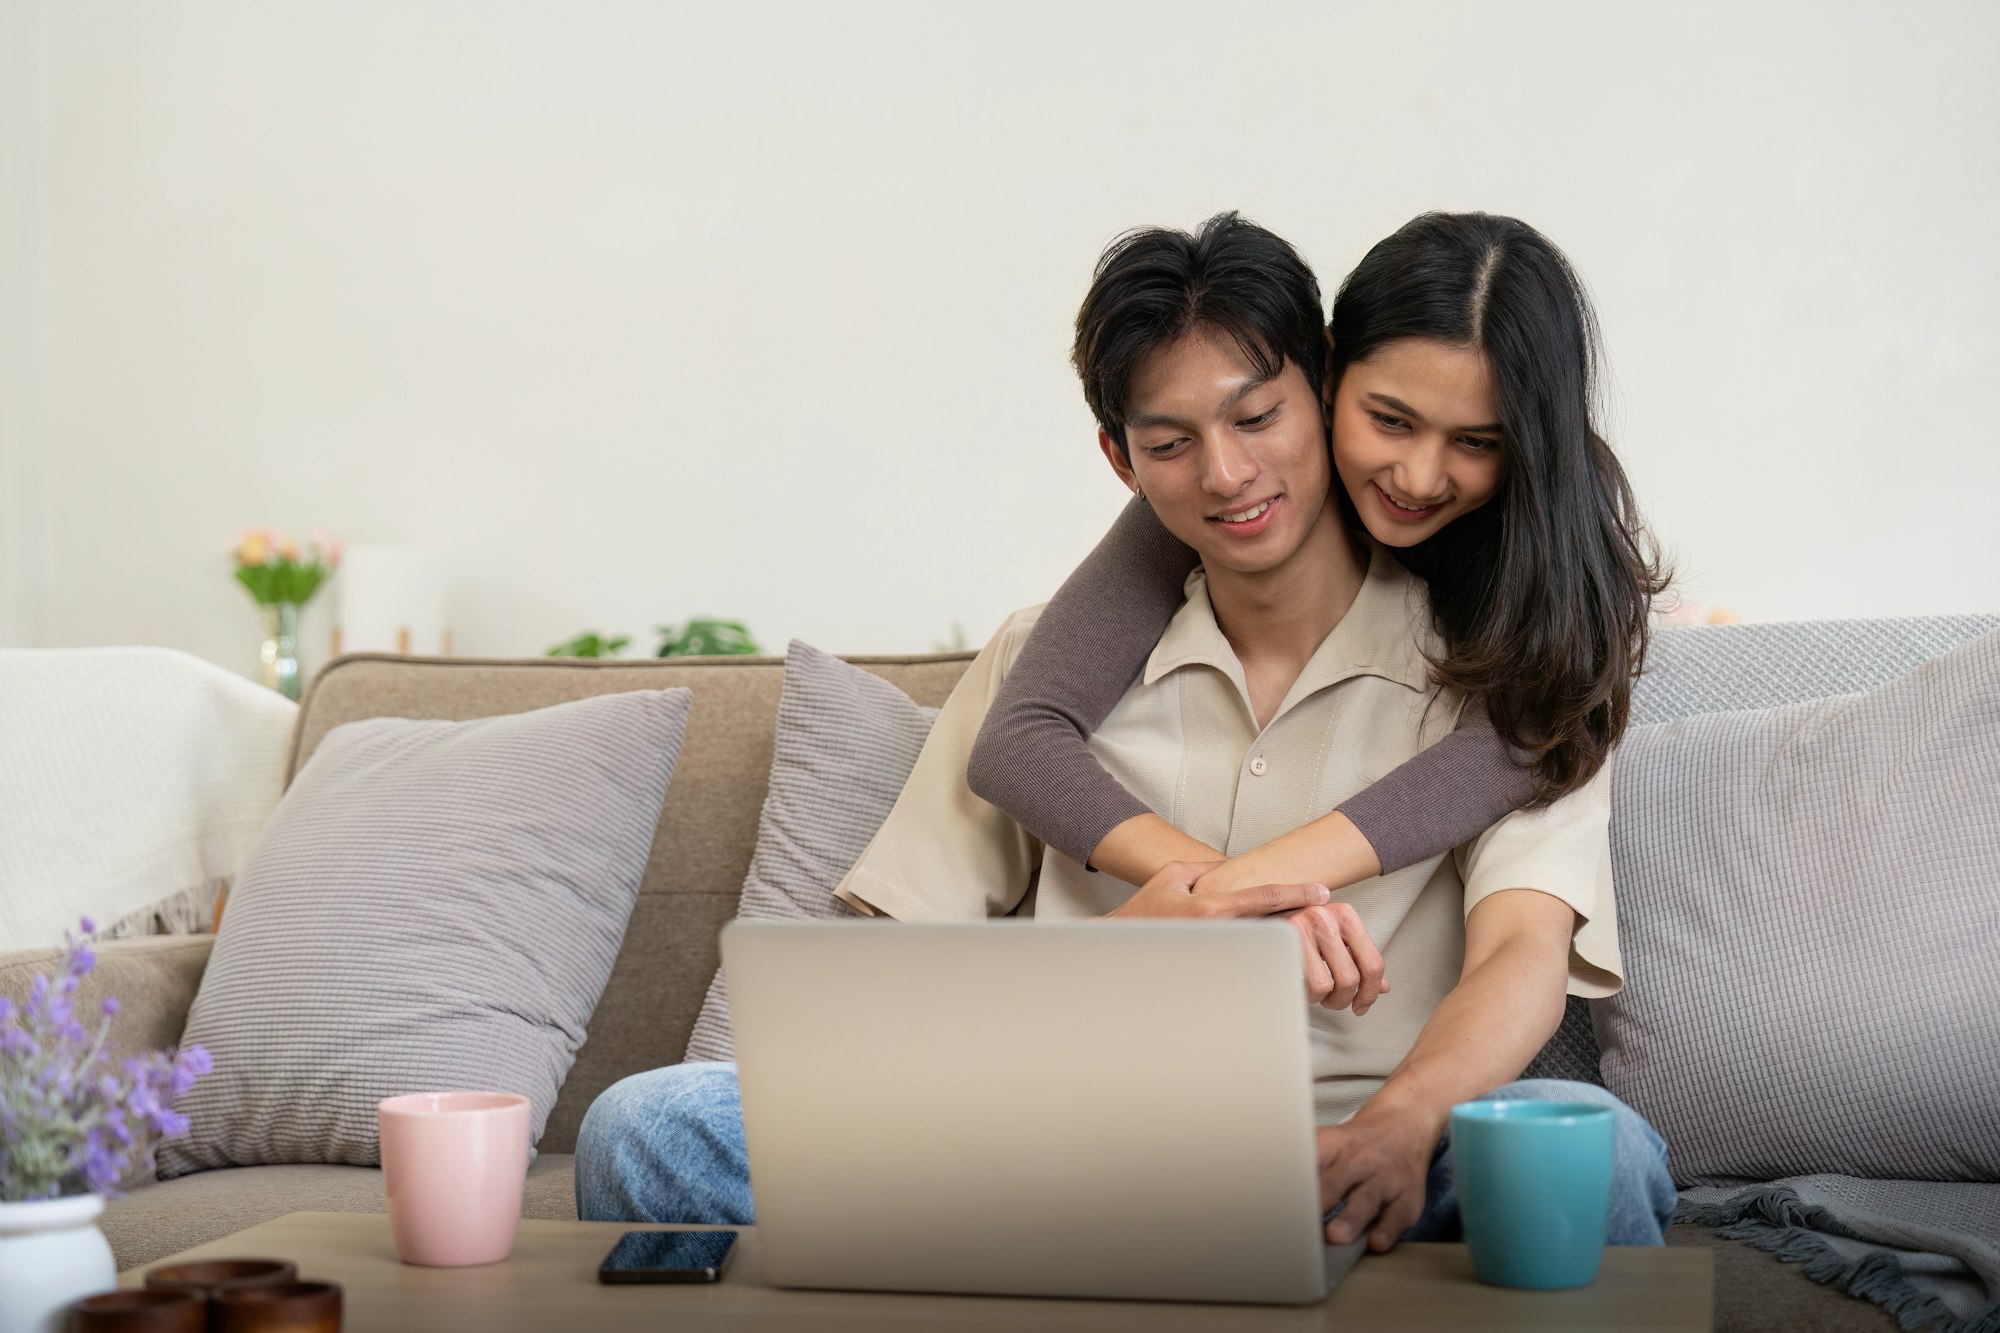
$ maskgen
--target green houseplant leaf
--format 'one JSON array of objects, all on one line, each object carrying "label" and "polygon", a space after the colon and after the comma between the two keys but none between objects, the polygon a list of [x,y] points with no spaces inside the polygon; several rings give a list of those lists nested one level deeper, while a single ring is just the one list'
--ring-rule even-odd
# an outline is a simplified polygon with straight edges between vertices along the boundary
[{"label": "green houseplant leaf", "polygon": [[755,655],[762,649],[745,625],[739,621],[700,617],[694,617],[679,625],[663,625],[656,627],[662,638],[657,656],[662,658],[680,656]]},{"label": "green houseplant leaf", "polygon": [[630,643],[629,635],[604,636],[595,631],[586,631],[549,648],[546,655],[552,657],[595,658],[614,657]]},{"label": "green houseplant leaf", "polygon": [[233,574],[259,605],[290,603],[302,606],[310,600],[332,571],[329,567],[319,563],[301,564],[283,560],[270,563],[253,565],[238,565]]}]

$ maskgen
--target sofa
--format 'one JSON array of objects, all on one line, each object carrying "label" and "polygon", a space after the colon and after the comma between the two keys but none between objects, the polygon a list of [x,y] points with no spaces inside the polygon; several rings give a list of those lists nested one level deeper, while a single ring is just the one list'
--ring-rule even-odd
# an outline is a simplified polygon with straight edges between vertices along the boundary
[{"label": "sofa", "polygon": [[[528,1178],[524,1216],[573,1219],[572,1155],[581,1118],[597,1094],[625,1075],[679,1061],[718,960],[718,932],[734,913],[755,840],[771,757],[784,663],[774,658],[667,659],[650,661],[480,660],[357,654],[336,659],[319,674],[298,714],[287,773],[294,776],[333,727],[380,715],[457,720],[517,712],[608,692],[687,686],[693,693],[693,712],[619,957],[548,1121]],[[1636,722],[1829,694],[1879,683],[2000,619],[1963,617],[1952,620],[1690,628],[1665,631],[1635,705]],[[386,1202],[379,1170],[344,1166],[284,1165],[207,1171],[143,1184],[109,1206],[100,1223],[123,1270],[296,1210],[383,1211]],[[1710,1248],[1715,1262],[1718,1329],[1888,1329],[1896,1325],[1881,1309],[1805,1279],[1795,1267],[1703,1228],[1675,1225],[1668,1243]],[[106,942],[88,986],[122,999],[121,1041],[131,1048],[177,1042],[215,937],[188,934]],[[942,704],[971,655],[848,658],[928,706]],[[1595,1051],[1587,1008],[1574,1000],[1565,1025],[1532,1072],[1590,1077]],[[20,995],[57,957],[51,950],[0,954],[0,994]]]}]

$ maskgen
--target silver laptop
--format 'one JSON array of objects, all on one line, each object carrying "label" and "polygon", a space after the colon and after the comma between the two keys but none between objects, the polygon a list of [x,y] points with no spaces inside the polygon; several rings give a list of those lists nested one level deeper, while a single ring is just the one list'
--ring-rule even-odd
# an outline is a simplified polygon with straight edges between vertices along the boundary
[{"label": "silver laptop", "polygon": [[1292,1304],[1320,1301],[1363,1249],[1325,1245],[1318,1206],[1308,1037],[1296,933],[1277,923],[999,921],[968,925],[735,921],[722,934],[760,1251],[765,1273],[777,1286]]}]

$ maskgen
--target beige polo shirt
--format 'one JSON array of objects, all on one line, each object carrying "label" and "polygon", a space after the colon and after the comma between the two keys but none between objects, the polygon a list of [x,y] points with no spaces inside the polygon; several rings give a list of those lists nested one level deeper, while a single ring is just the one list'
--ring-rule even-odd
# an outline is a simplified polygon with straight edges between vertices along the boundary
[{"label": "beige polo shirt", "polygon": [[[1355,602],[1308,663],[1267,727],[1257,728],[1242,668],[1216,621],[1200,570],[1189,578],[1187,602],[1162,636],[1139,679],[1092,737],[1091,748],[1108,772],[1174,825],[1233,856],[1317,818],[1453,729],[1463,701],[1454,694],[1432,697],[1423,650],[1436,647],[1423,584],[1378,545]],[[1611,995],[1621,983],[1609,857],[1608,769],[1577,793],[1542,811],[1512,813],[1470,844],[1336,894],[1356,907],[1382,952],[1391,989],[1363,1018],[1310,1006],[1316,1110],[1322,1124],[1350,1117],[1402,1059],[1462,971],[1465,917],[1480,900],[1505,889],[1532,888],[1554,895],[1576,910],[1568,992],[1589,997]],[[1037,608],[1013,614],[971,665],[944,708],[893,811],[836,893],[860,911],[908,921],[961,921],[1016,913],[1052,920],[1102,916],[1123,903],[1134,887],[1046,849],[1007,815],[969,792],[966,763],[986,710],[1040,613]]]}]

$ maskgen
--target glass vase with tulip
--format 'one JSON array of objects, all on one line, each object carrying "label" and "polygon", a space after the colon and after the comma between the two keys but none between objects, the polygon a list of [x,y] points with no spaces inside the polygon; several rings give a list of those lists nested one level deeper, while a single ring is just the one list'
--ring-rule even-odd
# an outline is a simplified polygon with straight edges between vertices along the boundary
[{"label": "glass vase with tulip", "polygon": [[261,650],[261,681],[294,701],[300,699],[302,682],[297,643],[300,611],[338,566],[342,544],[328,534],[316,532],[304,552],[297,541],[266,529],[246,531],[232,553],[235,576],[255,600],[263,616],[265,637]]}]

